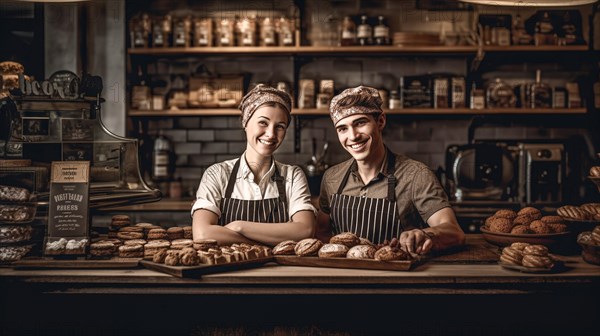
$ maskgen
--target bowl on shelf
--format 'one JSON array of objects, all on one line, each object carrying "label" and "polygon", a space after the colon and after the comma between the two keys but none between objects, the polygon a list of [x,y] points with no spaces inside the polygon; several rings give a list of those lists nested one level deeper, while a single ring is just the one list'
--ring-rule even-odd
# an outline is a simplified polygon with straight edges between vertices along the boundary
[{"label": "bowl on shelf", "polygon": [[490,231],[485,227],[481,227],[481,232],[484,239],[491,244],[503,247],[508,246],[516,242],[522,242],[531,244],[535,244],[547,246],[550,250],[554,252],[562,246],[566,245],[571,236],[570,232],[553,233],[545,234],[517,234],[496,232]]}]

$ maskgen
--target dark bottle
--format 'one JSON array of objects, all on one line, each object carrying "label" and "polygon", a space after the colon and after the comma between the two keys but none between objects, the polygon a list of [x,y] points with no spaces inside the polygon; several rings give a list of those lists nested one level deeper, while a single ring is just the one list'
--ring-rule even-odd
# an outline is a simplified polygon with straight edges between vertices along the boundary
[{"label": "dark bottle", "polygon": [[361,23],[358,27],[357,30],[357,34],[358,44],[363,46],[366,45],[370,45],[372,44],[373,34],[372,28],[367,22],[367,17],[368,16],[365,15],[361,16]]},{"label": "dark bottle", "polygon": [[343,46],[348,46],[355,45],[356,43],[356,26],[354,22],[351,17],[347,16],[343,19],[342,27],[341,42],[342,47]]},{"label": "dark bottle", "polygon": [[172,146],[170,140],[163,135],[159,135],[156,139],[154,143],[154,148],[152,156],[152,177],[154,181],[171,181],[174,171],[174,154],[172,150]]},{"label": "dark bottle", "polygon": [[390,40],[389,35],[389,27],[385,25],[383,21],[384,17],[383,16],[379,16],[378,18],[379,22],[377,26],[375,26],[374,31],[375,44],[378,45],[388,45]]}]

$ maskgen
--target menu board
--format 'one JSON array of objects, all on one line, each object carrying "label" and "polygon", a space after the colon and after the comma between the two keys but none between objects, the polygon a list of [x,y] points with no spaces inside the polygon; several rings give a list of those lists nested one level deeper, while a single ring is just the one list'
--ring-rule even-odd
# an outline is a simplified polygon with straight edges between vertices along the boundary
[{"label": "menu board", "polygon": [[51,172],[48,227],[45,248],[45,255],[80,255],[85,254],[89,239],[89,181],[90,161],[61,161],[52,163]]}]

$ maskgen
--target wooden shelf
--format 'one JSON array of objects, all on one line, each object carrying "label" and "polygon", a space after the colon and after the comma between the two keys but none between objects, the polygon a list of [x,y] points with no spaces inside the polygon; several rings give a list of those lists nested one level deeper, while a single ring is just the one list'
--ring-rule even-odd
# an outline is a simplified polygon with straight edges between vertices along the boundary
[{"label": "wooden shelf", "polygon": [[[385,114],[392,115],[417,114],[420,115],[456,115],[495,114],[497,115],[506,114],[584,114],[587,112],[586,108],[561,108],[539,109],[509,108],[488,109],[452,108],[406,108],[402,109],[385,110]],[[213,109],[192,109],[170,110],[130,110],[128,114],[131,117],[166,117],[189,116],[236,116],[240,115],[240,111],[236,109],[221,109],[215,108]],[[292,115],[319,116],[325,116],[330,114],[327,109],[294,109]]]},{"label": "wooden shelf", "polygon": [[194,201],[193,199],[181,199],[163,198],[156,202],[146,203],[131,205],[116,207],[107,209],[107,211],[116,212],[114,211],[129,212],[136,212],[140,211],[144,212],[146,211],[150,212],[167,211],[191,211],[192,206]]},{"label": "wooden shelf", "polygon": [[[334,47],[320,46],[301,46],[299,47],[194,47],[184,48],[180,47],[164,48],[132,48],[128,49],[128,54],[133,55],[163,56],[170,55],[208,55],[219,56],[224,54],[253,55],[325,55],[352,54],[364,56],[370,55],[393,54],[465,54],[474,53],[478,50],[476,46],[338,46]],[[588,51],[588,45],[556,46],[552,45],[546,46],[527,46],[488,46],[484,47],[484,51],[493,52],[551,52]]]}]

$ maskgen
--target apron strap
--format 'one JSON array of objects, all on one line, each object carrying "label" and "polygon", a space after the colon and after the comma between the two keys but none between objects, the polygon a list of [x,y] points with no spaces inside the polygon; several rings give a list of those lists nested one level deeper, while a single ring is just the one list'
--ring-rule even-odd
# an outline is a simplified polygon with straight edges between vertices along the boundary
[{"label": "apron strap", "polygon": [[279,195],[279,198],[280,202],[281,202],[287,206],[285,189],[284,184],[284,178],[280,175],[279,171],[275,162],[274,161],[275,171],[271,178],[276,183]]},{"label": "apron strap", "polygon": [[236,182],[237,174],[240,164],[240,160],[243,158],[239,158],[236,162],[233,167],[232,171],[229,177],[224,198],[231,198],[231,194],[232,194],[235,183]]}]

